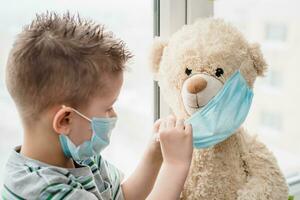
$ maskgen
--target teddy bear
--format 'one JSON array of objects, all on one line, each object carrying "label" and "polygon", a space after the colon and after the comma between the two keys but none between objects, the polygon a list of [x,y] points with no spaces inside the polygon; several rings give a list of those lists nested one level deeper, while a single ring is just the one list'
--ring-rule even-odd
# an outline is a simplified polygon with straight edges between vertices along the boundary
[{"label": "teddy bear", "polygon": [[[187,119],[203,108],[219,93],[226,82],[235,72],[239,71],[249,88],[253,89],[256,78],[265,74],[267,65],[261,52],[259,44],[247,42],[241,32],[224,20],[212,18],[203,18],[190,25],[185,25],[166,41],[158,37],[154,39],[150,59],[150,63],[154,78],[158,83],[163,98],[176,118]],[[248,134],[247,130],[241,125],[231,133],[229,137],[207,148],[194,148],[192,162],[180,199],[219,200],[288,200],[288,187],[285,179],[272,152],[261,142],[255,136]],[[209,120],[210,124],[217,123]]]}]

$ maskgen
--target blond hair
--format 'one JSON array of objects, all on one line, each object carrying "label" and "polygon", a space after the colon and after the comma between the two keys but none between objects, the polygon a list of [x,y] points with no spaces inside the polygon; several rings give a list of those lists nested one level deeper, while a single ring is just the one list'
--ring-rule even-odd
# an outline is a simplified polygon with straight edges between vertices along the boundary
[{"label": "blond hair", "polygon": [[44,14],[38,14],[31,24],[24,27],[23,31],[19,34],[10,52],[7,64],[6,73],[6,84],[9,92],[15,102],[22,117],[29,118],[37,117],[40,113],[54,105],[59,104],[68,104],[75,107],[80,105],[82,102],[87,103],[104,85],[102,78],[104,74],[119,72],[125,70],[125,64],[132,56],[123,41],[115,38],[112,32],[106,31],[102,25],[89,20],[83,19],[68,12],[62,15],[59,15],[53,12],[48,12]]}]

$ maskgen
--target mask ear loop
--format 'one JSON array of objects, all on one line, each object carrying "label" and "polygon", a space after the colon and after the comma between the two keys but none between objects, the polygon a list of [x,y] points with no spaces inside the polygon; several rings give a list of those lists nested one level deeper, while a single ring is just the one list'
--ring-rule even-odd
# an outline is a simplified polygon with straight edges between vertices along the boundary
[{"label": "mask ear loop", "polygon": [[[83,118],[89,121],[89,122],[93,121],[90,119],[86,116],[81,113],[75,109],[73,108],[69,108],[71,109],[77,114]],[[66,106],[64,105],[61,106],[64,108],[66,108]]]}]

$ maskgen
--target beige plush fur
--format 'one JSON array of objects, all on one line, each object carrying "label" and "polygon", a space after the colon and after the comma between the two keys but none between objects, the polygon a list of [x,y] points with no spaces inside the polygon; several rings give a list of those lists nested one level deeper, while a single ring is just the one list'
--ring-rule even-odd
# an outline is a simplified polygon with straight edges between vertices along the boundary
[{"label": "beige plush fur", "polygon": [[[170,37],[169,41],[164,42],[158,39],[154,40],[153,50],[151,54],[151,61],[152,69],[160,87],[163,97],[176,116],[185,119],[189,117],[192,113],[187,111],[186,107],[183,103],[184,96],[182,92],[184,82],[191,78],[185,72],[186,68],[192,70],[192,74],[199,75],[203,74],[210,75],[215,81],[219,81],[223,84],[236,70],[240,69],[241,73],[248,83],[250,87],[253,87],[257,76],[262,76],[266,69],[266,63],[262,55],[258,44],[249,44],[238,30],[223,21],[224,20],[210,18],[198,20],[193,25],[186,25]],[[230,138],[208,149],[195,149],[194,152],[191,168],[180,199],[219,200],[284,200],[288,199],[288,188],[285,180],[272,153],[260,142],[254,137],[249,135],[245,129],[240,127]],[[216,69],[221,67],[225,72],[221,77],[216,76]],[[201,102],[201,90],[197,101]],[[209,79],[206,84],[211,84]]]}]

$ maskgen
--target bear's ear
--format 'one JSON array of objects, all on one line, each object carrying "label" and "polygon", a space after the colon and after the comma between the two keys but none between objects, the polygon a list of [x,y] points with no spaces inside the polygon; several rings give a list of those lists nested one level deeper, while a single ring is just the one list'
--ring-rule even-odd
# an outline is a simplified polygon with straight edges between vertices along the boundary
[{"label": "bear's ear", "polygon": [[154,42],[153,42],[150,54],[150,66],[153,73],[155,74],[159,71],[160,63],[163,53],[164,49],[167,45],[167,42],[162,40],[160,37],[156,37],[155,39],[154,37]]},{"label": "bear's ear", "polygon": [[253,43],[255,44],[250,44],[250,48],[249,49],[251,57],[252,61],[253,59],[254,68],[256,69],[258,77],[259,76],[263,76],[267,69],[267,64],[260,49],[260,45],[257,43]]}]

